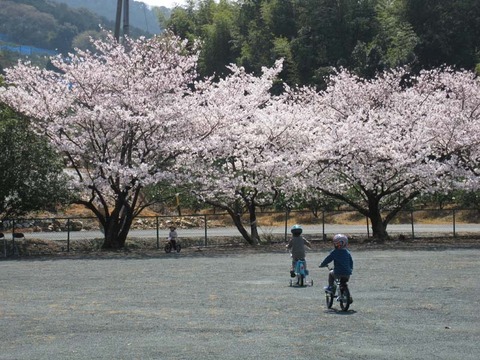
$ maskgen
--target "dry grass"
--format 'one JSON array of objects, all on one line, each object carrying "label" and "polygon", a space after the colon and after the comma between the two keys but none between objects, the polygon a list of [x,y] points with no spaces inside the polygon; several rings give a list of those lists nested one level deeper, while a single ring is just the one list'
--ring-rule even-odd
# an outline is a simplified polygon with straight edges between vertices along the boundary
[{"label": "dry grass", "polygon": [[[17,240],[17,253],[21,256],[56,256],[76,254],[86,254],[107,253],[100,250],[103,239],[73,241],[69,244],[64,241],[53,241],[33,239]],[[354,211],[342,211],[325,213],[325,219],[321,212],[317,218],[311,212],[304,212],[291,212],[288,217],[288,226],[297,223],[304,225],[325,223],[329,224],[362,225],[366,224],[366,217]],[[148,217],[161,216],[161,228],[167,228],[166,222],[174,221],[181,228],[204,226],[193,222],[203,221],[203,217],[187,218],[191,212],[187,209],[182,209],[182,214],[189,214],[180,218],[175,210],[171,210],[171,216],[167,217],[150,209],[145,209],[140,216]],[[435,224],[451,224],[453,220],[453,210],[439,210],[435,211],[414,211],[414,223]],[[116,253],[162,253],[164,244],[160,243],[160,250],[156,246],[156,241],[141,239],[128,239],[125,249]],[[56,218],[84,218],[88,217],[93,218],[93,214],[87,209],[80,205],[72,205],[56,213],[33,213],[31,217]],[[475,234],[467,239],[451,238],[432,238],[425,242],[429,246],[480,246]],[[285,222],[285,213],[279,212],[275,213],[258,213],[257,224],[264,229],[275,226],[283,226]],[[222,248],[239,249],[249,248],[240,236],[234,239],[209,239],[209,246]],[[208,215],[208,223],[210,227],[217,227],[234,226],[231,219],[226,213],[216,214],[206,210],[200,213]],[[480,221],[478,211],[457,211],[455,221],[459,223],[476,223]],[[418,242],[406,239],[396,239],[383,243],[382,246],[407,246],[415,248]],[[270,251],[282,240],[264,233],[265,244],[261,246],[264,251]],[[395,224],[409,224],[411,220],[411,213],[406,211],[401,213],[390,223]],[[203,241],[198,239],[182,239],[185,249],[201,247]],[[369,247],[373,246],[371,239],[353,239],[351,245]],[[146,219],[142,219],[132,225],[132,228],[155,227]],[[248,227],[249,218],[244,216],[244,225]],[[0,244],[0,254],[4,254],[3,244]],[[22,229],[24,233],[30,229]],[[94,219],[94,225],[99,226]],[[188,224],[191,219],[192,224]]]},{"label": "dry grass", "polygon": [[[421,224],[451,224],[453,221],[453,210],[440,210],[414,211],[414,222]],[[366,224],[367,220],[363,215],[355,211],[333,211],[325,213],[324,222],[330,224],[338,224],[353,225]],[[72,218],[81,217],[94,217],[93,213],[81,205],[72,205],[55,213],[41,212],[29,217],[40,217],[53,218],[68,217]],[[296,223],[305,225],[321,223],[323,220],[321,211],[316,218],[312,212],[306,211],[302,212],[291,212],[288,216],[288,223],[292,224]],[[285,222],[285,213],[281,212],[257,213],[257,222],[263,226],[282,226]],[[232,221],[228,214],[222,213],[214,213],[210,210],[206,209],[195,214],[200,215],[204,214],[208,216],[209,223],[214,223],[218,226],[232,226]],[[458,223],[480,223],[480,212],[473,210],[456,211],[454,220]],[[412,220],[410,211],[402,211],[391,222],[391,224],[409,224]],[[166,216],[148,208],[142,211],[140,217],[145,217]],[[168,213],[173,218],[179,218],[176,209],[171,209]],[[185,217],[196,213],[188,209],[181,209]],[[248,225],[248,215],[244,214],[244,223]]]},{"label": "dry grass", "polygon": [[[165,254],[162,242],[158,250],[155,241],[142,239],[129,239],[124,249],[118,250],[101,250],[102,239],[86,240],[78,240],[71,242],[69,251],[67,251],[67,242],[32,239],[24,239],[17,242],[18,251],[13,257],[30,258],[66,258],[118,258],[179,256],[176,254]],[[480,240],[476,237],[438,237],[424,238],[412,240],[408,239],[402,240],[394,239],[383,242],[357,237],[352,237],[349,246],[354,251],[383,250],[393,249],[404,250],[437,250],[467,248],[480,248]],[[182,250],[180,256],[213,255],[267,252],[285,252],[285,243],[281,241],[255,246],[249,246],[239,238],[219,238],[209,242],[209,246],[205,247],[198,244],[198,239],[182,239]],[[331,242],[315,241],[312,244],[312,251],[326,251],[331,249]],[[0,249],[3,255],[3,249],[0,244]]]}]

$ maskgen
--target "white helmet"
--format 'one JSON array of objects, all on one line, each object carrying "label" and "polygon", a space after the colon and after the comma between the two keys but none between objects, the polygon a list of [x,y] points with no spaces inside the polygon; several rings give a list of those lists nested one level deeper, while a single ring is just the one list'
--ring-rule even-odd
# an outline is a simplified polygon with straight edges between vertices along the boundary
[{"label": "white helmet", "polygon": [[342,234],[336,234],[333,239],[334,246],[336,249],[340,249],[345,248],[348,244],[348,238],[346,235]]}]

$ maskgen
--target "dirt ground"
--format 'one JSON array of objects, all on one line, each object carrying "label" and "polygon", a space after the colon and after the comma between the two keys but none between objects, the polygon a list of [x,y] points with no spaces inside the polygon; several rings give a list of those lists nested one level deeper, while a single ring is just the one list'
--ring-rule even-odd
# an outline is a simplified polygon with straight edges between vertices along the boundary
[{"label": "dirt ground", "polygon": [[179,254],[167,254],[158,250],[142,250],[65,254],[0,261],[0,359],[75,360],[106,359],[133,360],[186,359],[209,360],[271,359],[280,360],[304,359],[415,360],[477,360],[480,352],[480,315],[478,311],[480,252],[475,241],[456,243],[425,240],[406,244],[398,242],[350,244],[356,268],[349,284],[354,300],[348,312],[341,312],[337,303],[330,309],[326,309],[324,292],[328,271],[316,267],[330,248],[329,244],[318,243],[306,254],[313,286],[301,287],[289,286],[290,259],[280,243],[254,248],[246,246],[205,248],[187,248]]},{"label": "dirt ground", "polygon": [[[66,251],[64,245],[58,241],[50,241],[30,239],[17,242],[18,253],[10,254],[9,258],[98,258],[115,258],[120,257],[133,258],[169,256],[163,252],[163,248],[157,249],[155,241],[139,239],[129,239],[124,249],[115,251],[100,250],[102,239],[93,240],[75,241],[70,251]],[[349,248],[353,250],[434,250],[450,249],[480,248],[480,238],[472,236],[468,237],[424,237],[416,239],[394,239],[383,242],[379,242],[372,239],[350,238]],[[236,253],[240,254],[257,253],[270,253],[285,252],[285,242],[280,242],[251,246],[236,239],[224,239],[213,246],[204,247],[196,246],[189,246],[186,240],[183,244],[182,253],[192,254],[229,254]],[[312,241],[312,251],[321,251],[331,249],[331,243],[322,241]]]}]

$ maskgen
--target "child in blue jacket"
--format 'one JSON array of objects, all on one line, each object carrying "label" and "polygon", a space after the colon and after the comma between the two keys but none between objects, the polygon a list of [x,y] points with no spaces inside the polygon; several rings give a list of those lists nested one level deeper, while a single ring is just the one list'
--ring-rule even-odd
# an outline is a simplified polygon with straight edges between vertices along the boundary
[{"label": "child in blue jacket", "polygon": [[330,262],[334,261],[334,269],[329,272],[328,283],[328,287],[324,287],[326,291],[332,291],[334,283],[335,278],[339,278],[341,285],[347,283],[353,271],[353,259],[348,249],[347,251],[348,240],[348,236],[341,234],[336,234],[333,239],[333,243],[335,248],[322,262],[318,267],[327,267]]}]

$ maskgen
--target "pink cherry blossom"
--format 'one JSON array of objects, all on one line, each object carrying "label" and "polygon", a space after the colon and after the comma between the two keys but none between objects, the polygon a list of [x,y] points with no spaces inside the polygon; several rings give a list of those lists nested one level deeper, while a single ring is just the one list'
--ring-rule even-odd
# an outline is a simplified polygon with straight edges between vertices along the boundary
[{"label": "pink cherry blossom", "polygon": [[197,55],[188,55],[185,42],[169,34],[164,36],[138,40],[126,39],[124,44],[119,44],[110,34],[105,41],[95,41],[96,53],[78,50],[67,57],[58,56],[52,63],[60,70],[56,72],[36,68],[27,63],[21,63],[7,71],[7,82],[12,85],[0,93],[1,99],[19,111],[33,118],[32,124],[38,132],[46,135],[56,147],[64,155],[72,177],[72,185],[81,191],[82,197],[76,201],[95,212],[105,232],[105,247],[122,247],[133,219],[147,204],[140,195],[143,187],[174,177],[170,165],[173,159],[184,150],[185,139],[193,136],[188,107],[184,106],[183,98],[190,92],[189,86],[196,76],[195,70]]}]

